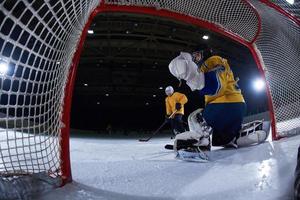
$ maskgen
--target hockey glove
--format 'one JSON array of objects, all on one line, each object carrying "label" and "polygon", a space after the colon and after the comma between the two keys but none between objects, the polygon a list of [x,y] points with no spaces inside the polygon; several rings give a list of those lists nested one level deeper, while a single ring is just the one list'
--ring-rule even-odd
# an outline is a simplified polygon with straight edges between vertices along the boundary
[{"label": "hockey glove", "polygon": [[180,103],[176,103],[175,106],[176,110],[180,110],[182,107]]}]

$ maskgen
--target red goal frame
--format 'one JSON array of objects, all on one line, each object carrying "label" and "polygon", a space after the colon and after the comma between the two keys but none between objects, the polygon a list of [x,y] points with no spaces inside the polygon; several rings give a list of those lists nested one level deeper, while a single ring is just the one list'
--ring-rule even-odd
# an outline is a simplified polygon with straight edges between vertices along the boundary
[{"label": "red goal frame", "polygon": [[[243,1],[254,10],[258,18],[258,30],[253,40],[249,42],[239,36],[227,31],[212,23],[196,18],[186,15],[165,10],[150,7],[128,6],[111,5],[105,4],[105,2],[100,0],[98,7],[96,7],[90,15],[88,20],[84,27],[75,53],[73,57],[68,77],[68,81],[65,90],[63,117],[62,119],[65,126],[62,130],[61,150],[63,149],[61,153],[61,165],[63,184],[72,181],[71,170],[69,146],[70,126],[70,116],[73,92],[77,69],[87,32],[95,16],[100,13],[109,12],[123,12],[145,14],[174,19],[175,20],[198,26],[220,34],[237,42],[247,47],[250,51],[254,59],[263,79],[266,80],[263,68],[259,56],[256,51],[254,43],[259,35],[261,28],[261,19],[258,13],[248,0]],[[272,139],[277,140],[281,138],[276,133],[275,117],[272,100],[269,88],[270,88],[268,82],[266,82],[266,90],[268,101],[268,106],[270,111],[270,115],[272,131]],[[267,0],[259,0],[263,3],[279,12],[295,22],[300,27],[300,20],[275,4]]]}]

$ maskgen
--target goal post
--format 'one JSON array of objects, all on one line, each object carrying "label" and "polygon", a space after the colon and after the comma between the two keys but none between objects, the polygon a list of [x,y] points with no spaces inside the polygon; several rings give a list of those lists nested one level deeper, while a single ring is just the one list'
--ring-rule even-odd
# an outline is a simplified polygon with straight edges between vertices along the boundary
[{"label": "goal post", "polygon": [[58,1],[54,0],[45,1],[5,0],[0,2],[0,199],[18,199],[30,198],[49,189],[60,186],[71,180],[69,149],[69,123],[66,119],[70,112],[72,92],[75,76],[74,72],[70,74],[70,69],[77,65],[76,61],[79,56],[75,53],[84,32],[84,26],[92,12],[99,4],[98,0],[91,1],[87,0]]},{"label": "goal post", "polygon": [[80,57],[87,31],[94,17],[100,12],[127,12],[154,15],[169,18],[198,26],[220,34],[248,47],[262,75],[265,79],[268,87],[267,92],[272,128],[273,139],[298,134],[300,129],[300,40],[299,5],[290,5],[282,0],[269,1],[265,0],[239,0],[231,1],[209,0],[204,1],[194,0],[184,1],[178,0],[78,0],[60,1],[56,0],[42,1],[14,0],[2,0],[0,4],[0,194],[0,199],[8,197],[3,188],[7,188],[19,181],[27,181],[27,177],[45,180],[55,186],[62,185],[72,180],[69,152],[70,112],[77,65]]}]

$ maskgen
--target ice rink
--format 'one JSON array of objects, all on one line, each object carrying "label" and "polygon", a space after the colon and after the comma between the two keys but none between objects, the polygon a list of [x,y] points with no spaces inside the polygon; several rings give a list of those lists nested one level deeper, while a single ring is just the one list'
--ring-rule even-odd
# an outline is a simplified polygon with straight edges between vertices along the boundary
[{"label": "ice rink", "polygon": [[195,163],[176,160],[174,152],[164,149],[164,145],[171,142],[169,138],[155,138],[147,142],[140,142],[135,139],[111,139],[96,137],[71,137],[71,163],[73,178],[73,183],[67,185],[39,198],[45,200],[58,200],[62,199],[69,200],[108,199],[125,199],[129,200],[140,199],[202,199],[215,200],[252,199],[277,200],[293,199],[293,190],[294,172],[296,164],[297,151],[300,141],[300,136],[286,138],[273,142],[266,142],[262,144],[240,149],[215,149],[210,153],[211,161],[207,163]]}]

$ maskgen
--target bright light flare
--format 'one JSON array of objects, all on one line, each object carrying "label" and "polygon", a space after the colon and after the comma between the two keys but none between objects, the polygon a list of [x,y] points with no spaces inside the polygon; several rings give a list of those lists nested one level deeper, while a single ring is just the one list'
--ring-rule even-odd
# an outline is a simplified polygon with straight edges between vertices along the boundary
[{"label": "bright light flare", "polygon": [[256,79],[255,81],[254,79],[253,86],[255,90],[255,91],[259,92],[263,90],[264,90],[265,86],[265,82],[261,79]]},{"label": "bright light flare", "polygon": [[94,34],[94,31],[92,30],[88,30],[89,35],[90,34]]},{"label": "bright light flare", "polygon": [[285,0],[290,4],[294,4],[294,0]]},{"label": "bright light flare", "polygon": [[205,40],[208,40],[209,38],[209,36],[208,35],[204,35],[202,38]]},{"label": "bright light flare", "polygon": [[8,64],[7,63],[0,60],[0,75],[3,75],[7,73],[8,69]]}]

